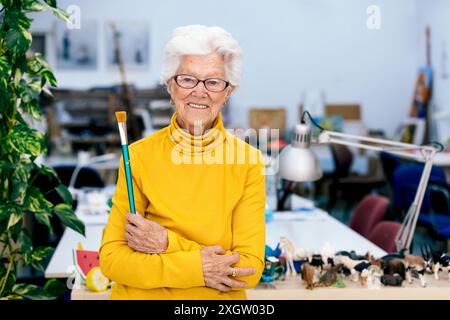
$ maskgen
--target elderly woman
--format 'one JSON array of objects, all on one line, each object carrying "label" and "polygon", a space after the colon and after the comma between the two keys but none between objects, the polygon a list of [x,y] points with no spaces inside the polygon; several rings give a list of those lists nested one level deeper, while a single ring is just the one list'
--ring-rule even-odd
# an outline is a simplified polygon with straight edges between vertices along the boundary
[{"label": "elderly woman", "polygon": [[131,145],[130,152],[136,210],[139,214],[128,214],[129,208],[124,169],[120,166],[118,180],[108,223],[105,230],[100,251],[100,263],[102,272],[114,282],[111,293],[111,299],[246,299],[245,288],[254,287],[260,279],[264,266],[265,230],[264,220],[265,194],[264,165],[259,151],[225,130],[220,112],[239,83],[242,53],[237,42],[221,28],[195,25],[177,28],[166,46],[161,81],[165,84],[176,109],[169,126]]}]

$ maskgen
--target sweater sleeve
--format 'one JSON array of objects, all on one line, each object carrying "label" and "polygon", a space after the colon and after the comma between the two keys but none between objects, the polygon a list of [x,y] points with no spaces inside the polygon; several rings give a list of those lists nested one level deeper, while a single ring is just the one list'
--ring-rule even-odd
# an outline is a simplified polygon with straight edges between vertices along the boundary
[{"label": "sweater sleeve", "polygon": [[[200,286],[204,286],[203,275],[200,252],[198,248],[188,251],[169,252],[161,254],[147,254],[135,251],[129,247],[125,235],[125,226],[128,222],[126,216],[129,211],[125,172],[123,166],[123,160],[121,158],[117,185],[109,218],[104,233],[100,250],[100,266],[103,274],[110,279],[120,284],[143,289],[148,289],[164,287],[185,288]],[[132,160],[133,186],[136,210],[142,214],[149,203],[142,191],[136,178],[139,177],[139,168],[133,166]]]},{"label": "sweater sleeve", "polygon": [[244,192],[233,212],[232,226],[233,234],[231,251],[240,253],[240,261],[235,265],[238,267],[250,268],[255,268],[256,272],[252,276],[238,277],[237,280],[246,281],[248,288],[254,287],[259,283],[264,267],[265,241],[265,176],[264,172],[265,168],[260,151],[258,151],[259,160],[257,164],[249,166]]},{"label": "sweater sleeve", "polygon": [[173,231],[169,229],[168,230],[168,246],[165,252],[166,253],[173,253],[179,251],[186,251],[201,250],[204,246],[201,245],[194,241],[190,240],[187,239]]}]

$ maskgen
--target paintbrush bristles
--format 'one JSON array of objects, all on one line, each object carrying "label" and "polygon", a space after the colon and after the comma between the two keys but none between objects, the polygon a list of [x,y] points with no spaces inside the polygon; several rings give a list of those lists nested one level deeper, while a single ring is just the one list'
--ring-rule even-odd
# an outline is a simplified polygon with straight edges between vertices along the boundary
[{"label": "paintbrush bristles", "polygon": [[126,122],[127,115],[125,111],[118,111],[120,112],[115,112],[116,117],[117,121],[117,122],[122,123]]}]

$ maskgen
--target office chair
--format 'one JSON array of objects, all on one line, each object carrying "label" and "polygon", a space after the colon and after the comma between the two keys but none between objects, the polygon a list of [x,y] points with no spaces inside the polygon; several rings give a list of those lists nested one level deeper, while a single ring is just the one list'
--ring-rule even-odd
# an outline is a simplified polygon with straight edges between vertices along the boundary
[{"label": "office chair", "polygon": [[392,253],[397,252],[395,241],[396,236],[400,229],[402,225],[398,222],[390,221],[380,221],[374,228],[367,239],[372,242],[387,252]]},{"label": "office chair", "polygon": [[388,207],[389,201],[386,197],[374,194],[365,196],[358,204],[354,210],[351,217],[349,224],[351,228],[365,237],[368,238],[374,226],[383,220]]},{"label": "office chair", "polygon": [[[444,231],[450,224],[450,185],[447,183],[444,171],[439,167],[433,167],[431,173],[421,208],[421,213],[418,218],[418,223],[425,227],[430,231],[432,236],[441,236],[449,238]],[[423,169],[423,164],[401,164],[395,171],[393,175],[393,188],[394,186],[393,208],[397,215],[393,218],[399,218],[406,213],[414,198],[421,176]]]}]

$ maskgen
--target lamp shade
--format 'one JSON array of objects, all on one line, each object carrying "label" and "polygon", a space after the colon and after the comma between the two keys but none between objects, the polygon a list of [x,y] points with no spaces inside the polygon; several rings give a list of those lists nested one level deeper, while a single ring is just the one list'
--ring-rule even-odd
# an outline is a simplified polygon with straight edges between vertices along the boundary
[{"label": "lamp shade", "polygon": [[295,134],[292,143],[282,150],[279,156],[279,173],[282,178],[287,180],[299,182],[314,181],[320,179],[322,176],[322,172],[318,158],[310,148],[311,136],[311,130],[309,126],[305,124],[300,124],[295,127]]}]

